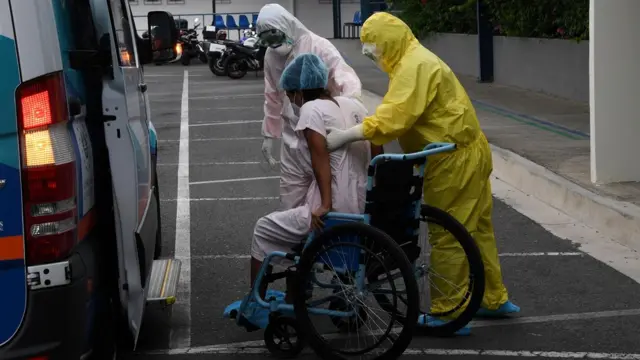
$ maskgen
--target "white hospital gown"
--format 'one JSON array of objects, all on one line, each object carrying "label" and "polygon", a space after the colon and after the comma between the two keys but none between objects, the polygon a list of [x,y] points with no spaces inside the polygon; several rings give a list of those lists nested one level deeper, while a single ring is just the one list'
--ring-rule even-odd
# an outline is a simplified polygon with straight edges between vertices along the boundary
[{"label": "white hospital gown", "polygon": [[[311,221],[311,212],[321,205],[321,195],[313,171],[310,152],[303,131],[310,129],[326,137],[328,127],[347,129],[361,122],[368,113],[363,105],[355,99],[343,97],[336,97],[339,107],[331,100],[317,100],[305,103],[301,108],[299,120],[295,127],[296,139],[292,147],[292,153],[297,158],[295,162],[299,166],[296,172],[300,174],[300,178],[289,194],[291,201],[296,206],[287,210],[273,212],[259,219],[256,224],[251,249],[251,256],[261,261],[269,254],[275,251],[289,252],[293,247],[305,241],[310,231]],[[357,141],[329,154],[332,177],[332,211],[358,214],[364,212],[367,175],[367,168],[371,157],[369,141]]]}]

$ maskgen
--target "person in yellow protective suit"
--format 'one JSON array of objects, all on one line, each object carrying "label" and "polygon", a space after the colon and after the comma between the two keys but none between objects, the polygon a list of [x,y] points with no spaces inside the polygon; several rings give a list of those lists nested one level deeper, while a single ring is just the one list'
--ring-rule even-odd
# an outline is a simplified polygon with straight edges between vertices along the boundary
[{"label": "person in yellow protective suit", "polygon": [[[482,306],[477,315],[482,316],[499,316],[519,312],[519,307],[509,301],[507,291],[503,283],[492,222],[492,196],[490,178],[492,170],[492,156],[488,142],[480,127],[476,113],[469,97],[453,72],[441,59],[421,45],[405,22],[390,14],[381,12],[373,15],[364,23],[361,32],[364,54],[372,58],[381,70],[388,74],[390,81],[388,91],[373,115],[365,118],[361,124],[346,130],[332,129],[326,140],[329,150],[337,149],[347,143],[365,139],[376,145],[383,145],[397,139],[405,153],[421,151],[426,145],[435,142],[446,142],[458,144],[454,152],[435,155],[429,158],[425,175],[424,192],[424,201],[451,214],[466,227],[475,240],[481,252],[485,268],[486,286]],[[449,265],[439,265],[439,261],[463,250],[451,234],[431,231],[430,242],[432,247],[431,262],[435,272],[461,285],[466,282],[467,275],[459,270],[466,262],[453,267]],[[432,292],[432,312],[447,311],[452,299],[441,299]]]}]

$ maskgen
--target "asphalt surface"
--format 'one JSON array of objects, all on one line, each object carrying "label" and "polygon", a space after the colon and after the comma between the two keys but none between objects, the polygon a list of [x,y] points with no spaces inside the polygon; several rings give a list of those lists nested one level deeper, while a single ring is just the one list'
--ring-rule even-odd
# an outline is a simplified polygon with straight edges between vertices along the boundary
[{"label": "asphalt surface", "polygon": [[[151,104],[152,118],[160,139],[158,164],[163,233],[163,256],[172,257],[176,248],[176,225],[178,169],[181,119],[186,113],[181,107],[184,76],[188,75],[189,178],[190,263],[190,299],[179,299],[175,309],[150,309],[144,322],[137,352],[132,357],[142,359],[256,358],[267,356],[261,348],[233,350],[229,344],[262,339],[262,332],[247,333],[221,314],[226,305],[243,297],[248,289],[248,256],[253,227],[257,219],[277,208],[278,185],[277,172],[269,168],[262,158],[259,120],[263,117],[263,77],[252,73],[240,80],[217,78],[203,64],[195,64],[188,67],[178,65],[150,66],[144,70]],[[511,320],[480,321],[469,336],[445,339],[418,337],[414,339],[406,356],[426,356],[449,358],[490,357],[501,358],[538,356],[555,358],[584,357],[581,352],[606,353],[640,353],[638,338],[639,312],[623,312],[640,308],[640,285],[604,264],[576,250],[570,241],[556,238],[542,227],[496,199],[494,206],[494,222],[505,283],[512,299],[523,311]],[[365,85],[383,89],[386,85],[373,81],[381,76],[371,63],[360,62],[357,66]],[[185,303],[190,304],[190,319],[178,310],[185,309]],[[185,343],[192,349],[190,354],[183,348]],[[217,350],[207,349],[211,345],[221,345]],[[236,181],[247,178],[266,178],[247,181]],[[174,354],[168,353],[169,347],[174,347]]]}]

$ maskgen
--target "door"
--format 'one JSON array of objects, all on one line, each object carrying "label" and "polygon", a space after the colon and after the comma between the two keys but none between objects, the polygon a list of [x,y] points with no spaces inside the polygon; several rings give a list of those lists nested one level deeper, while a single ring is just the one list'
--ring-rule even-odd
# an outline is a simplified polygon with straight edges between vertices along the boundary
[{"label": "door", "polygon": [[[146,86],[143,82],[141,66],[138,59],[131,13],[126,0],[92,0],[92,10],[99,34],[108,34],[111,46],[113,69],[113,78],[105,77],[102,98],[105,121],[105,136],[109,155],[111,170],[118,256],[120,301],[136,344],[143,315],[146,296],[145,286],[153,259],[148,257],[149,251],[153,252],[156,234],[140,236],[149,232],[139,231],[145,226],[145,218],[156,218],[145,214],[150,202],[151,183],[149,133],[145,97]],[[153,226],[157,226],[154,219]]]}]

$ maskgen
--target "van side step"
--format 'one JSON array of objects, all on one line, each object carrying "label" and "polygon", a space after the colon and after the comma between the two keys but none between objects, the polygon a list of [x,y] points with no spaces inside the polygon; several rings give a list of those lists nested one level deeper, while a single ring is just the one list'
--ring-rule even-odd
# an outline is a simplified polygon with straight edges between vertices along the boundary
[{"label": "van side step", "polygon": [[176,300],[177,287],[181,265],[181,261],[174,259],[160,259],[153,262],[148,293],[147,298],[147,302],[165,302],[166,305],[172,305]]}]

